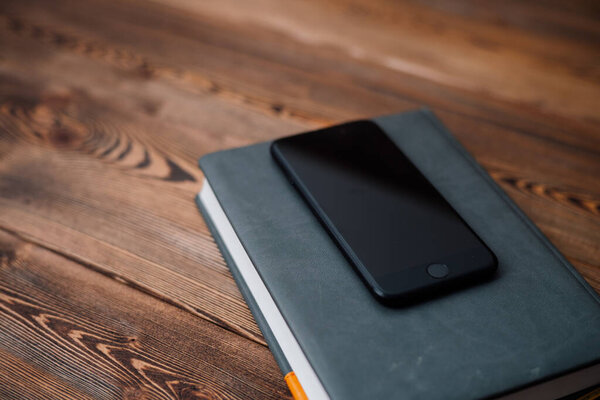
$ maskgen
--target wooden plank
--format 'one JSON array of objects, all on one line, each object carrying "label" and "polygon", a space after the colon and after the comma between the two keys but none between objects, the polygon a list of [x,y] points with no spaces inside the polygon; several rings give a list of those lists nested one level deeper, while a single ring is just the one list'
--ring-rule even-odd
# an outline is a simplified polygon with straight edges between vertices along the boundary
[{"label": "wooden plank", "polygon": [[95,398],[74,387],[60,377],[54,375],[50,372],[35,367],[31,364],[19,357],[7,352],[0,348],[0,385],[0,396],[4,399],[59,399],[72,398],[86,400]]},{"label": "wooden plank", "polygon": [[[140,105],[146,99],[133,98],[133,106],[127,95],[113,96],[101,92],[92,98],[86,93],[69,87],[78,74],[63,74],[72,67],[69,60],[51,70],[48,63],[34,63],[38,69],[26,80],[15,74],[0,79],[2,90],[0,150],[5,156],[0,164],[2,173],[0,194],[3,211],[0,215],[1,225],[25,235],[31,240],[70,255],[75,259],[222,326],[264,344],[262,337],[218,252],[192,200],[199,189],[202,176],[195,164],[195,158],[219,145],[230,146],[242,144],[241,134],[220,140],[217,132],[221,129],[242,131],[251,122],[265,131],[271,126],[281,129],[286,123],[274,124],[259,114],[235,110],[226,104],[196,97],[189,100],[190,113],[210,107],[211,125],[191,130],[176,123],[162,124],[144,113],[138,116]],[[93,62],[75,64],[75,69],[82,68],[95,79]],[[103,69],[99,79],[110,78],[111,72]],[[122,79],[110,81],[109,87],[118,87]],[[294,123],[288,123],[288,132],[298,129]],[[14,45],[27,49],[26,43],[17,41]],[[236,126],[227,120],[236,115]],[[92,87],[103,87],[94,82],[88,83]],[[40,76],[48,79],[39,84]],[[187,155],[187,161],[177,154]],[[168,95],[159,87],[154,89]],[[50,77],[44,70],[53,72]]]},{"label": "wooden plank", "polygon": [[[108,11],[91,1],[88,5],[100,8],[83,16],[77,8],[44,18],[57,24],[65,31],[79,32],[69,34],[12,17],[5,26],[15,35],[4,45],[16,59],[27,60],[40,53],[45,61],[10,69],[11,80],[36,76],[62,87],[64,95],[57,101],[85,109],[72,118],[77,120],[106,104],[118,104],[119,113],[113,108],[102,116],[113,130],[131,129],[132,124],[146,127],[143,133],[136,131],[136,140],[144,141],[137,154],[118,161],[135,165],[144,162],[142,147],[157,146],[193,175],[195,169],[192,164],[198,155],[211,150],[278,136],[336,120],[414,107],[419,101],[390,95],[375,88],[349,86],[347,75],[353,73],[361,80],[366,67],[349,59],[336,61],[352,65],[341,74],[329,73],[326,80],[293,68],[303,61],[289,52],[273,60],[284,44],[305,56],[310,50],[300,43],[285,41],[271,33],[252,28],[254,35],[261,38],[264,49],[258,55],[250,32],[241,32],[239,27],[223,27],[195,16],[186,18],[178,12],[163,8],[138,16],[135,27],[125,23],[132,3],[123,2],[110,7],[119,7],[116,19],[104,20],[106,31],[99,29],[100,23],[89,19]],[[446,90],[447,98],[435,109],[445,122],[482,164],[503,179],[499,182],[512,194],[514,182],[528,182],[537,188],[546,187],[559,196],[551,196],[542,191],[532,191],[526,196],[513,195],[529,215],[550,205],[550,214],[539,213],[536,221],[566,255],[597,266],[599,234],[597,212],[598,196],[597,173],[599,166],[594,132],[571,121],[567,131],[547,123],[538,124],[541,115],[534,113],[516,113],[517,117],[501,122],[488,116],[497,111],[497,118],[503,119],[512,114],[514,107],[469,99],[469,109],[462,104],[448,110],[453,101],[466,97]],[[168,19],[177,21],[182,30],[166,33],[154,29],[154,11],[164,13],[172,12]],[[331,54],[316,50],[312,60],[313,68],[324,68],[333,62]],[[250,93],[261,85],[273,85],[266,76],[284,76],[286,84],[275,79],[279,90],[267,86],[258,95]],[[326,96],[320,97],[294,92],[294,87],[316,88],[317,84]],[[297,97],[296,102],[279,110],[277,102],[287,91]],[[154,71],[141,82],[131,83],[132,75],[140,69]],[[243,70],[231,69],[242,50],[245,63]],[[107,138],[98,141],[101,154],[109,149],[113,142]],[[219,55],[202,65],[200,58],[211,51]],[[111,155],[118,157],[128,142],[124,139]],[[391,72],[382,70],[382,74],[394,88]],[[102,35],[103,42],[85,36],[93,28],[95,37]],[[62,113],[52,96],[54,106],[40,108]],[[160,209],[168,209],[176,198],[168,198]],[[121,121],[128,118],[136,121],[125,128]],[[190,304],[195,294],[181,301],[187,308]],[[413,94],[414,88],[403,86],[398,89]],[[155,44],[158,52],[144,47],[149,42]],[[190,188],[189,182],[179,182],[177,186]],[[177,38],[177,47],[169,46]],[[16,223],[6,226],[16,230]],[[221,81],[227,74],[229,83]],[[254,329],[246,325],[241,331]],[[108,84],[99,88],[98,81]],[[79,91],[74,97],[73,85]],[[65,77],[64,70],[73,72]],[[33,11],[27,17],[36,18]]]},{"label": "wooden plank", "polygon": [[[536,108],[491,101],[484,96],[456,91],[386,69],[345,58],[333,50],[316,48],[288,40],[283,43],[280,35],[251,27],[244,31],[239,26],[217,25],[211,20],[160,8],[151,13],[136,16],[136,27],[125,23],[136,9],[135,3],[119,2],[118,9],[110,8],[118,18],[92,20],[108,10],[101,9],[89,13],[90,2],[85,9],[70,8],[66,15],[59,14],[60,6],[38,17],[46,26],[13,18],[8,20],[9,29],[20,35],[33,36],[62,52],[70,52],[98,60],[129,73],[145,73],[150,81],[163,80],[184,90],[209,92],[227,100],[255,106],[262,111],[303,118],[320,123],[406,109],[425,103],[435,106],[437,110],[445,110],[477,117],[519,133],[544,139],[594,154],[600,150],[597,126],[582,120],[567,119],[541,112]],[[166,21],[174,21],[179,31],[154,28],[159,21],[151,16],[170,13]],[[27,18],[36,21],[36,12],[28,12]],[[61,26],[63,31],[47,26],[49,22]],[[68,32],[78,32],[84,36],[69,35]],[[100,36],[105,42],[90,39]],[[106,30],[89,30],[99,26]],[[262,46],[256,47],[257,36]],[[340,71],[339,65],[347,66]]]},{"label": "wooden plank", "polygon": [[176,398],[271,399],[290,398],[279,370],[267,348],[117,282],[50,251],[41,248],[0,230],[0,372],[0,393],[3,398],[117,398],[172,399]]},{"label": "wooden plank", "polygon": [[448,1],[395,2],[347,0],[307,1],[291,5],[266,0],[258,3],[238,3],[232,0],[196,2],[188,0],[164,0],[160,3],[241,24],[264,27],[313,46],[340,50],[350,59],[364,60],[421,78],[519,104],[544,109],[553,113],[597,120],[597,112],[593,105],[598,101],[598,40],[600,32],[597,26],[598,8],[582,2],[570,8],[561,4],[527,5],[520,2],[503,2],[501,8],[496,2]]},{"label": "wooden plank", "polygon": [[[596,124],[585,119],[562,118],[560,112],[544,111],[543,103],[526,105],[521,102],[510,103],[494,101],[494,97],[483,93],[452,89],[366,61],[354,59],[335,47],[310,45],[265,27],[246,24],[232,24],[230,18],[218,19],[208,11],[198,10],[211,2],[189,3],[196,8],[180,10],[144,2],[143,7],[134,0],[112,3],[89,1],[78,7],[69,2],[56,2],[52,9],[46,9],[42,3],[7,2],[8,26],[13,33],[33,37],[59,49],[87,56],[148,79],[162,78],[189,91],[209,91],[217,96],[265,107],[275,112],[314,119],[329,121],[393,111],[424,104],[476,116],[530,133],[579,144],[586,148],[600,149]],[[564,98],[564,94],[545,92],[543,87],[535,92],[540,96]],[[598,88],[598,82],[589,81],[588,86]],[[588,55],[597,58],[598,50],[594,49]],[[517,67],[520,61],[507,56]],[[553,79],[561,81],[563,76],[557,73]],[[503,35],[497,35],[497,40],[503,40]],[[587,100],[582,97],[577,100],[582,103]]]}]

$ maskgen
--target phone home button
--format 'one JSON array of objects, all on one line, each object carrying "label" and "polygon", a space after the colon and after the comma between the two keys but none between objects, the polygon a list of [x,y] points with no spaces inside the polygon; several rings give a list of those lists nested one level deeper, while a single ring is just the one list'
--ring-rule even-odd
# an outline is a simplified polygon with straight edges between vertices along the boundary
[{"label": "phone home button", "polygon": [[439,279],[443,278],[447,276],[449,272],[447,265],[443,264],[439,264],[435,263],[437,264],[431,264],[427,267],[427,271],[430,276],[434,278]]}]

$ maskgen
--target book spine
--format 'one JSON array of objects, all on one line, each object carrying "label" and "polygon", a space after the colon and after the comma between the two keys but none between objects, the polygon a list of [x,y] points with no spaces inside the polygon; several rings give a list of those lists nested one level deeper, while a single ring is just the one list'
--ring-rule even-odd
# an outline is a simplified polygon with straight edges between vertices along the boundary
[{"label": "book spine", "polygon": [[258,325],[268,346],[274,357],[284,376],[288,376],[292,371],[291,367],[267,323],[260,309],[256,303],[252,294],[242,277],[237,267],[216,229],[208,213],[202,203],[198,195],[196,201],[198,207],[218,247],[235,281]]}]

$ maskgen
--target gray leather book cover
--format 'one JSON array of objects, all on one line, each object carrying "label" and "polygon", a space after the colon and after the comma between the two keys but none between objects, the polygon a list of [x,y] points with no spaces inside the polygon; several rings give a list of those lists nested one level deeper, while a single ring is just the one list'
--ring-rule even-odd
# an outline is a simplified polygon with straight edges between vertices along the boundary
[{"label": "gray leather book cover", "polygon": [[499,260],[498,272],[493,280],[423,303],[403,308],[388,308],[375,300],[297,192],[293,189],[270,156],[269,142],[207,155],[200,160],[201,168],[240,241],[329,396],[336,399],[460,399],[493,397],[559,376],[600,362],[600,298],[575,270],[429,111],[422,110],[374,119],[494,252]]}]

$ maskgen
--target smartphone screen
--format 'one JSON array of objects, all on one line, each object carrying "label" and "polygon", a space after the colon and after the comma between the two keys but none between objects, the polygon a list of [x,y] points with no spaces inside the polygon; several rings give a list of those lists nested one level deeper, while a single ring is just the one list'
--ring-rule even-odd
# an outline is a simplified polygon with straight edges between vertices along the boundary
[{"label": "smartphone screen", "polygon": [[442,282],[460,279],[496,269],[495,256],[450,205],[383,131],[372,121],[358,121],[342,125],[280,139],[274,142],[271,149],[275,159],[303,196],[334,240],[377,295],[387,298],[402,297],[439,286]]}]

